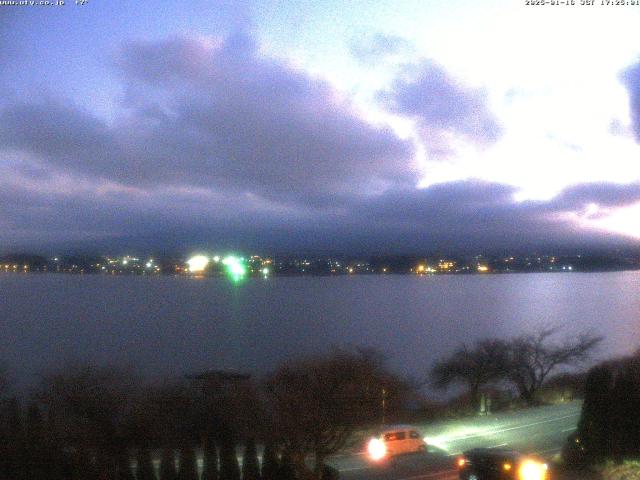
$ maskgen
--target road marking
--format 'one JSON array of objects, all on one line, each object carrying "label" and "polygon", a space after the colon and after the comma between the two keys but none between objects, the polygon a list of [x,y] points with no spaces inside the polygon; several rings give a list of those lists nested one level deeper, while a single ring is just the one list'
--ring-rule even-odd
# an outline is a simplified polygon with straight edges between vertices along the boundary
[{"label": "road marking", "polygon": [[457,441],[464,440],[471,438],[481,437],[488,436],[510,431],[527,428],[543,424],[555,422],[565,419],[578,416],[581,414],[579,412],[574,414],[567,415],[560,417],[554,418],[517,426],[501,429],[489,430],[485,432],[476,433],[469,435],[452,438],[443,443],[452,443]]},{"label": "road marking", "polygon": [[339,471],[344,472],[361,470],[365,470],[370,468],[370,466],[362,466],[358,467],[354,467],[344,468],[339,469]]},{"label": "road marking", "polygon": [[568,432],[576,430],[577,427],[571,427],[573,428],[569,428],[561,430],[562,433]]},{"label": "road marking", "polygon": [[487,448],[497,448],[502,447],[507,445],[507,443],[500,443],[502,444],[494,445]]},{"label": "road marking", "polygon": [[555,447],[556,448],[553,448],[537,451],[533,453],[540,455],[543,455],[551,453],[556,453],[561,451],[562,449],[563,448],[559,448]]},{"label": "road marking", "polygon": [[439,478],[444,475],[452,475],[441,479],[442,480],[456,479],[458,478],[456,470],[445,470],[447,471],[434,472],[427,474],[417,475],[409,477],[405,477],[397,480],[413,480],[428,479],[432,479]]},{"label": "road marking", "polygon": [[331,456],[333,458],[347,457],[356,456],[362,456],[366,455],[366,452],[360,451],[355,451],[357,452],[345,453],[338,453]]}]

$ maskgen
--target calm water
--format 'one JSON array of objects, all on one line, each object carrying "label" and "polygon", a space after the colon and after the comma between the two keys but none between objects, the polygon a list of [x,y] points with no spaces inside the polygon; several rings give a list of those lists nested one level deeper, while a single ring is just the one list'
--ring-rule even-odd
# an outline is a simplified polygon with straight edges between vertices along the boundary
[{"label": "calm water", "polygon": [[177,374],[207,368],[237,369],[263,373],[288,358],[338,345],[350,344],[376,346],[389,354],[394,368],[421,378],[432,361],[463,343],[487,336],[505,336],[530,331],[545,325],[563,325],[567,334],[589,329],[607,336],[599,356],[629,352],[640,346],[640,271],[590,274],[530,274],[475,276],[370,276],[251,279],[236,286],[223,279],[196,279],[173,277],[137,277],[0,274],[0,358],[18,378],[33,378],[38,372],[72,361],[130,364],[148,374]]}]

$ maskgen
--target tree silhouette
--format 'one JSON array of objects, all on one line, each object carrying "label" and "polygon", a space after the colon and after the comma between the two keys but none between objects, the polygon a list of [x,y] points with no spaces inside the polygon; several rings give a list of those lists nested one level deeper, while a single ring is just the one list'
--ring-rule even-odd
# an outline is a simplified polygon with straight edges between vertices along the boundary
[{"label": "tree silhouette", "polygon": [[117,471],[116,480],[136,480],[133,474],[131,467],[131,460],[129,454],[126,452],[122,452],[119,457],[117,461]]},{"label": "tree silhouette", "polygon": [[178,478],[180,480],[197,480],[198,478],[196,466],[196,461],[194,453],[194,449],[188,446],[181,449],[180,454],[180,468]]},{"label": "tree silhouette", "polygon": [[593,350],[602,341],[602,337],[587,334],[583,334],[567,339],[562,343],[552,343],[551,339],[559,330],[555,328],[547,328],[537,334],[520,336],[508,342],[507,352],[508,356],[505,366],[506,377],[514,384],[523,400],[530,405],[536,404],[536,393],[550,374],[559,367],[579,365],[588,360]]},{"label": "tree silhouette", "polygon": [[628,361],[617,375],[611,394],[610,405],[611,409],[610,420],[611,424],[613,457],[617,461],[633,458],[640,453],[640,417],[639,413],[640,403],[640,371],[633,361]]},{"label": "tree silhouette", "polygon": [[282,456],[278,470],[277,479],[280,480],[296,480],[296,472],[294,463],[292,457],[291,453],[287,450],[285,450],[282,455]]},{"label": "tree silhouette", "polygon": [[50,475],[53,465],[50,464],[50,458],[44,435],[44,430],[43,419],[39,408],[36,403],[31,403],[28,408],[25,429],[25,469],[29,478],[45,478]]},{"label": "tree silhouette", "polygon": [[246,443],[243,457],[242,476],[242,480],[260,480],[260,470],[257,455],[257,450],[255,442],[253,438],[249,438]]},{"label": "tree silhouette", "polygon": [[69,367],[44,377],[34,397],[48,413],[53,435],[57,444],[77,452],[70,455],[74,468],[83,475],[93,469],[102,476],[114,477],[119,457],[127,442],[123,434],[126,414],[129,410],[133,379],[131,373],[112,367],[99,367],[87,365]]},{"label": "tree silhouette", "polygon": [[175,460],[174,453],[173,449],[169,448],[165,448],[162,453],[161,462],[160,473],[160,480],[175,480],[178,478],[175,466]]},{"label": "tree silhouette", "polygon": [[374,351],[366,350],[335,350],[328,354],[287,363],[276,371],[266,382],[265,389],[273,417],[273,428],[278,438],[282,439],[285,449],[298,469],[303,471],[305,455],[314,455],[314,470],[318,478],[322,475],[322,467],[327,456],[341,449],[355,430],[362,425],[380,420],[385,407],[390,411],[395,410],[410,388],[401,380],[386,369],[382,357]]},{"label": "tree silhouette", "polygon": [[206,441],[204,447],[203,451],[204,455],[204,469],[203,473],[202,480],[218,480],[218,465],[217,450],[214,442],[212,439]]},{"label": "tree silhouette", "polygon": [[462,384],[467,387],[474,411],[478,411],[480,406],[480,390],[486,385],[505,376],[506,354],[507,349],[505,341],[494,339],[488,339],[477,342],[472,348],[464,345],[448,357],[436,363],[431,372],[431,379],[436,388],[446,389],[453,384]]},{"label": "tree silhouette", "polygon": [[[588,463],[599,463],[608,459],[613,459],[619,462],[640,456],[640,416],[638,410],[640,403],[640,351],[633,356],[606,362],[592,368],[587,377],[584,400],[576,438],[569,438],[585,449],[580,459]],[[567,448],[567,456],[571,457],[572,450]]]},{"label": "tree silhouette", "polygon": [[148,449],[140,449],[137,456],[136,480],[154,480],[156,479],[152,462],[151,453]]},{"label": "tree silhouette", "polygon": [[278,476],[279,468],[279,463],[273,443],[267,442],[265,446],[263,454],[261,474],[262,480],[277,480]]},{"label": "tree silhouette", "polygon": [[3,401],[5,396],[9,389],[9,377],[6,366],[0,362],[0,401]]},{"label": "tree silhouette", "polygon": [[15,397],[8,400],[2,410],[2,434],[6,440],[0,443],[4,443],[3,456],[0,460],[0,478],[11,479],[26,479],[25,463],[25,450],[24,425],[22,411],[19,401]]},{"label": "tree silhouette", "polygon": [[585,396],[577,431],[579,436],[575,439],[584,448],[588,458],[591,462],[596,463],[611,455],[611,435],[610,426],[611,394],[614,379],[612,370],[609,365],[599,365],[589,370],[585,385]]},{"label": "tree silhouette", "polygon": [[227,427],[223,427],[221,434],[220,453],[220,459],[219,480],[240,480],[240,470],[238,464],[235,444],[232,433]]}]

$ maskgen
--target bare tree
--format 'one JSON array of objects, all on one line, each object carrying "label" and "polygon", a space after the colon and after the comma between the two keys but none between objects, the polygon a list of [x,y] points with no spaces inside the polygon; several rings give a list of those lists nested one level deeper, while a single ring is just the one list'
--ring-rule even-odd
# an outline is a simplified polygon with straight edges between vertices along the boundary
[{"label": "bare tree", "polygon": [[305,456],[312,453],[315,458],[315,476],[321,479],[325,457],[343,448],[356,427],[380,419],[382,400],[387,401],[390,409],[404,390],[405,384],[386,369],[380,357],[369,351],[359,351],[335,350],[332,354],[302,360],[282,366],[266,381],[266,391],[273,418],[273,424],[286,452],[292,456],[294,462],[301,468]]},{"label": "bare tree", "polygon": [[431,372],[431,380],[436,388],[445,389],[454,384],[464,385],[468,390],[474,409],[478,410],[480,402],[480,392],[483,387],[494,381],[504,377],[505,373],[505,363],[507,359],[507,350],[505,342],[497,339],[488,339],[477,342],[471,349],[465,344],[450,356],[436,363]]},{"label": "bare tree", "polygon": [[563,366],[577,366],[588,360],[592,352],[602,340],[602,337],[586,333],[559,343],[552,342],[552,337],[559,332],[559,328],[546,328],[536,334],[519,336],[508,343],[506,369],[506,376],[515,385],[522,400],[531,405],[536,401],[535,395],[550,373]]}]

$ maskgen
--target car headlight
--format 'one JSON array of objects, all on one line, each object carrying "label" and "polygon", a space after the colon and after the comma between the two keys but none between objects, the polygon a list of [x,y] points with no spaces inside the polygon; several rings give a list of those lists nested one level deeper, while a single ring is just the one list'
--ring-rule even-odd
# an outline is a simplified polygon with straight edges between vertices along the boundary
[{"label": "car headlight", "polygon": [[371,459],[376,460],[380,460],[386,456],[387,451],[385,443],[381,440],[377,438],[372,438],[368,444],[368,452]]},{"label": "car headlight", "polygon": [[545,480],[547,477],[547,472],[548,468],[546,464],[542,463],[532,460],[525,460],[521,465],[519,469],[519,480]]}]

